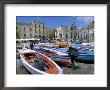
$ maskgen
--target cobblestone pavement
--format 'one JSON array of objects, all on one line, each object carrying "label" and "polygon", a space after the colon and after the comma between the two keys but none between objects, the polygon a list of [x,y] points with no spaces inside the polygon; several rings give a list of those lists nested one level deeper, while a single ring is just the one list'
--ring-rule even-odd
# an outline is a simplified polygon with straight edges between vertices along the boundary
[{"label": "cobblestone pavement", "polygon": [[[62,67],[64,75],[65,74],[94,74],[94,64],[90,64],[80,63],[76,62],[76,66],[72,68]],[[21,67],[22,64],[20,60],[17,60],[17,65],[15,66],[17,66],[16,70],[16,74],[29,74],[29,72],[23,67]]]}]

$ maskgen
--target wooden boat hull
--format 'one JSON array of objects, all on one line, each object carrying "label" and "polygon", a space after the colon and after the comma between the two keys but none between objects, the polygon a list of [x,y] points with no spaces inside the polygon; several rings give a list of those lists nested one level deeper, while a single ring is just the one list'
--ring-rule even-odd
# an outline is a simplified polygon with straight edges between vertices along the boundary
[{"label": "wooden boat hull", "polygon": [[71,67],[72,63],[70,58],[66,58],[56,57],[52,56],[54,57],[51,56],[50,58],[59,65],[65,67]]},{"label": "wooden boat hull", "polygon": [[[39,53],[32,50],[31,49],[31,53],[33,51],[35,55],[36,55],[43,59],[46,59],[45,62],[48,63],[49,67],[47,71],[43,71],[36,68],[31,65],[32,63],[33,65],[32,61],[30,65],[30,62],[27,62],[25,58],[24,58],[22,54],[25,54],[23,53],[20,54],[21,60],[23,64],[28,71],[33,74],[62,74],[63,72],[61,68],[54,62],[50,59],[44,55]],[[30,52],[29,51],[29,53],[30,53]]]},{"label": "wooden boat hull", "polygon": [[21,60],[23,64],[28,71],[33,74],[47,74],[47,73],[39,71],[40,70],[37,70],[27,63],[26,61],[22,60]]},{"label": "wooden boat hull", "polygon": [[[36,48],[38,49],[35,48],[34,50],[46,55],[47,56],[50,58],[59,65],[65,67],[71,67],[72,63],[70,58],[66,55],[57,55],[59,54],[55,55],[57,54],[53,51],[45,49],[47,48],[43,49],[45,48],[40,49]],[[61,53],[62,53],[62,52],[61,51]]]}]

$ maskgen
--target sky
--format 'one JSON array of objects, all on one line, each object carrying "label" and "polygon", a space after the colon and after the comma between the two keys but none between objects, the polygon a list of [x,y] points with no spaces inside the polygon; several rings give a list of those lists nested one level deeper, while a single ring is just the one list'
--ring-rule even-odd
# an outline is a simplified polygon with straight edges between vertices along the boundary
[{"label": "sky", "polygon": [[16,18],[16,22],[31,23],[32,23],[32,20],[35,20],[44,22],[46,27],[52,28],[56,29],[59,25],[62,25],[67,26],[73,23],[74,23],[78,26],[76,27],[84,27],[84,28],[88,26],[94,19],[94,16],[17,16]]}]

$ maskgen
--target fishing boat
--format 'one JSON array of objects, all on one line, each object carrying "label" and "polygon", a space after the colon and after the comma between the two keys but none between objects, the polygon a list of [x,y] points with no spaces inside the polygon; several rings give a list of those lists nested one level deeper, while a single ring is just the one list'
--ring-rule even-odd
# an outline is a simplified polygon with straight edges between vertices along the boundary
[{"label": "fishing boat", "polygon": [[[86,48],[81,48],[83,49],[75,48],[78,49],[79,54],[77,58],[76,57],[76,61],[94,61],[94,49]],[[68,52],[68,48],[58,48],[54,49],[54,50],[62,52],[66,54],[67,57],[68,53],[67,50]]]},{"label": "fishing boat", "polygon": [[23,64],[28,71],[33,74],[61,74],[64,72],[62,70],[56,63],[46,56],[38,52],[28,49],[27,49],[25,50],[24,50],[21,52],[20,53],[21,60]]},{"label": "fishing boat", "polygon": [[70,57],[69,58],[68,54],[55,50],[53,49],[55,48],[40,48],[38,51],[38,47],[37,49],[34,49],[43,54],[44,54],[50,58],[58,64],[58,65],[66,67],[71,67],[72,65],[72,63]]},{"label": "fishing boat", "polygon": [[94,60],[94,55],[82,54],[81,54],[77,57],[76,61],[88,61],[89,63],[89,61],[93,62]]},{"label": "fishing boat", "polygon": [[90,62],[88,61],[94,62],[94,49],[87,49],[83,50],[79,50],[79,55],[76,60],[77,61],[86,61]]},{"label": "fishing boat", "polygon": [[39,43],[38,44],[39,47],[53,47],[53,44],[51,43],[50,42],[48,39],[41,39]]},{"label": "fishing boat", "polygon": [[55,46],[56,44],[57,48],[65,48],[69,47],[69,43],[64,41],[65,40],[59,40],[61,41],[56,41]]}]

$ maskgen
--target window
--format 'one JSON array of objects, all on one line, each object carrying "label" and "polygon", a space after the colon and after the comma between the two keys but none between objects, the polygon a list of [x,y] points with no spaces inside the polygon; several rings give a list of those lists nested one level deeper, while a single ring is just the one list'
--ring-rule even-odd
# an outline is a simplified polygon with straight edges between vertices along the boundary
[{"label": "window", "polygon": [[66,38],[68,38],[68,34],[66,34]]},{"label": "window", "polygon": [[41,35],[38,36],[41,37]]},{"label": "window", "polygon": [[36,24],[35,23],[35,28],[37,28]]},{"label": "window", "polygon": [[71,27],[71,30],[73,30],[73,27]]},{"label": "window", "polygon": [[24,38],[26,38],[26,34],[24,34]]},{"label": "window", "polygon": [[39,33],[41,33],[40,29],[39,28]]},{"label": "window", "polygon": [[35,35],[34,38],[37,38],[37,35]]},{"label": "window", "polygon": [[60,38],[62,38],[62,34],[60,34]]},{"label": "window", "polygon": [[77,37],[77,32],[76,35]]},{"label": "window", "polygon": [[71,33],[71,39],[72,37],[72,31]]},{"label": "window", "polygon": [[24,30],[25,32],[25,27]]},{"label": "window", "polygon": [[16,27],[16,30],[18,30],[18,27]]},{"label": "window", "polygon": [[30,32],[32,29],[33,28],[30,28]]},{"label": "window", "polygon": [[81,37],[82,40],[82,34],[80,35]]}]

